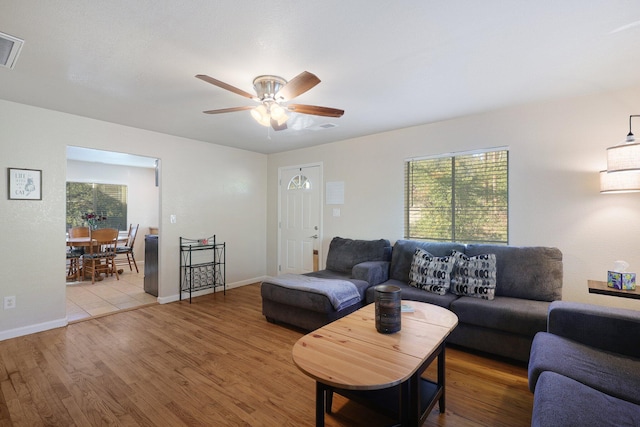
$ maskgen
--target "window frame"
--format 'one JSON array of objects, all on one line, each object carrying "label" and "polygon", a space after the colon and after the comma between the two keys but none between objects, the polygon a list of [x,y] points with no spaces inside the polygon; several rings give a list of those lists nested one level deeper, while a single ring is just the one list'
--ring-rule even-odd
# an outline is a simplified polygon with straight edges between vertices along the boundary
[{"label": "window frame", "polygon": [[[461,152],[452,152],[435,155],[409,158],[404,160],[404,239],[452,242],[498,244],[509,245],[509,147],[502,146]],[[471,237],[456,235],[457,225],[461,213],[457,208],[460,204],[456,191],[461,189],[456,187],[456,159],[472,156],[483,155],[496,152],[504,152],[505,158],[494,164],[505,169],[500,178],[505,180],[503,193],[500,194],[504,201],[504,205],[498,205],[500,209],[498,215],[504,216],[504,228],[500,228],[497,233],[505,235],[503,240],[498,237],[491,239],[476,235]],[[437,229],[433,236],[417,236],[412,226],[415,222],[412,218],[412,213],[426,208],[415,208],[412,202],[415,198],[414,189],[415,177],[411,168],[419,162],[430,161],[440,161],[446,160],[451,166],[441,167],[443,179],[448,180],[446,174],[450,172],[451,187],[449,191],[450,200],[433,209],[441,211],[440,216],[444,218],[443,212],[449,210],[449,215],[447,226],[444,230],[449,233],[448,237],[438,236]],[[493,207],[488,207],[486,212],[490,212]],[[424,218],[424,212],[419,216]]]}]

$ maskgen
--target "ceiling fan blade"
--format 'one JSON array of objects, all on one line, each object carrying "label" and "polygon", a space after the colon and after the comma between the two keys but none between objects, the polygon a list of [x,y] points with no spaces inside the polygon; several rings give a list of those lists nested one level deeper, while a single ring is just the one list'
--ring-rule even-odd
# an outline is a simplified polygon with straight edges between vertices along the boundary
[{"label": "ceiling fan blade", "polygon": [[251,94],[240,89],[218,80],[213,78],[206,75],[199,74],[195,76],[197,78],[214,85],[242,96],[251,99],[255,99],[256,97],[255,95]]},{"label": "ceiling fan blade", "polygon": [[270,121],[272,129],[273,127],[274,131],[277,131],[286,130],[287,128],[286,122],[281,125],[278,125],[278,123],[276,120],[272,119]]},{"label": "ceiling fan blade", "polygon": [[313,74],[306,71],[304,71],[291,80],[280,89],[276,95],[276,99],[283,98],[286,100],[290,100],[309,90],[319,83],[320,83],[320,79]]},{"label": "ceiling fan blade", "polygon": [[232,112],[248,110],[255,108],[256,107],[250,106],[244,106],[242,107],[235,107],[220,109],[213,110],[203,111],[203,113],[208,114],[216,114]]},{"label": "ceiling fan blade", "polygon": [[292,112],[312,115],[332,117],[340,117],[344,114],[344,110],[326,107],[308,105],[298,104],[290,104],[292,105],[287,105],[287,109]]}]

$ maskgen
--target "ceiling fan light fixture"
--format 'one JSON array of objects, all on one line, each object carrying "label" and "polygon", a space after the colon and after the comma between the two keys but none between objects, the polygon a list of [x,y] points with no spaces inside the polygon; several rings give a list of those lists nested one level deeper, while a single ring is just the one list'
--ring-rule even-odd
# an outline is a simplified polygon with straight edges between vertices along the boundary
[{"label": "ceiling fan light fixture", "polygon": [[285,115],[278,119],[274,118],[273,118],[277,123],[277,124],[279,127],[283,125],[287,122],[289,117]]},{"label": "ceiling fan light fixture", "polygon": [[257,93],[257,97],[261,100],[271,99],[275,99],[276,94],[280,91],[280,89],[286,85],[287,81],[283,78],[278,76],[268,75],[263,75],[255,78],[253,82],[254,89]]},{"label": "ceiling fan light fixture", "polygon": [[306,92],[320,83],[320,79],[312,73],[305,71],[288,81],[281,77],[272,75],[262,75],[255,78],[253,84],[256,96],[236,87],[206,75],[198,73],[195,77],[203,81],[241,96],[260,102],[259,106],[255,107],[247,106],[202,111],[207,114],[217,114],[249,110],[253,118],[260,124],[266,127],[270,126],[276,131],[281,131],[288,128],[286,124],[289,118],[289,111],[304,115],[313,115],[329,117],[340,117],[344,114],[343,110],[333,108],[301,104],[289,105],[282,104]]},{"label": "ceiling fan light fixture", "polygon": [[260,124],[264,126],[270,126],[271,124],[269,112],[264,104],[262,104],[257,107],[251,110],[251,114],[254,119]]},{"label": "ceiling fan light fixture", "polygon": [[284,119],[283,124],[288,118],[288,117],[286,113],[286,109],[280,105],[276,103],[272,103],[270,107],[270,111],[271,117],[275,120],[279,122]]}]

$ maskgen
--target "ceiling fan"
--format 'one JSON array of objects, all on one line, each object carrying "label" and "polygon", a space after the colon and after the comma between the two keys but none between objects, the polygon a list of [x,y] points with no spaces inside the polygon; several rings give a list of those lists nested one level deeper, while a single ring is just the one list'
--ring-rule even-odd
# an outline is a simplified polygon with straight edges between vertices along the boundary
[{"label": "ceiling fan", "polygon": [[260,103],[257,107],[251,106],[235,107],[204,111],[207,114],[216,114],[240,111],[251,110],[252,117],[263,126],[270,126],[277,131],[287,129],[288,112],[330,117],[340,117],[344,114],[344,110],[326,107],[300,104],[284,104],[309,90],[320,83],[320,79],[312,73],[304,71],[288,82],[282,77],[270,75],[262,75],[255,78],[253,84],[256,95],[251,94],[240,89],[206,75],[199,74],[194,77]]}]

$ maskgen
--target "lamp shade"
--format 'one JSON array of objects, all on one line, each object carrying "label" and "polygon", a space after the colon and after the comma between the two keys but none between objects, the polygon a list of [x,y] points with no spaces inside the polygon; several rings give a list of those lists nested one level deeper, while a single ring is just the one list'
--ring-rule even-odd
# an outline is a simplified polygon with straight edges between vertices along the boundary
[{"label": "lamp shade", "polygon": [[636,169],[640,169],[640,143],[628,143],[612,147],[607,149],[607,171],[611,172],[616,171],[622,171]]},{"label": "lamp shade", "polygon": [[605,170],[600,172],[600,193],[606,194],[631,192],[640,191],[640,169],[636,169],[632,170],[609,171]]}]

